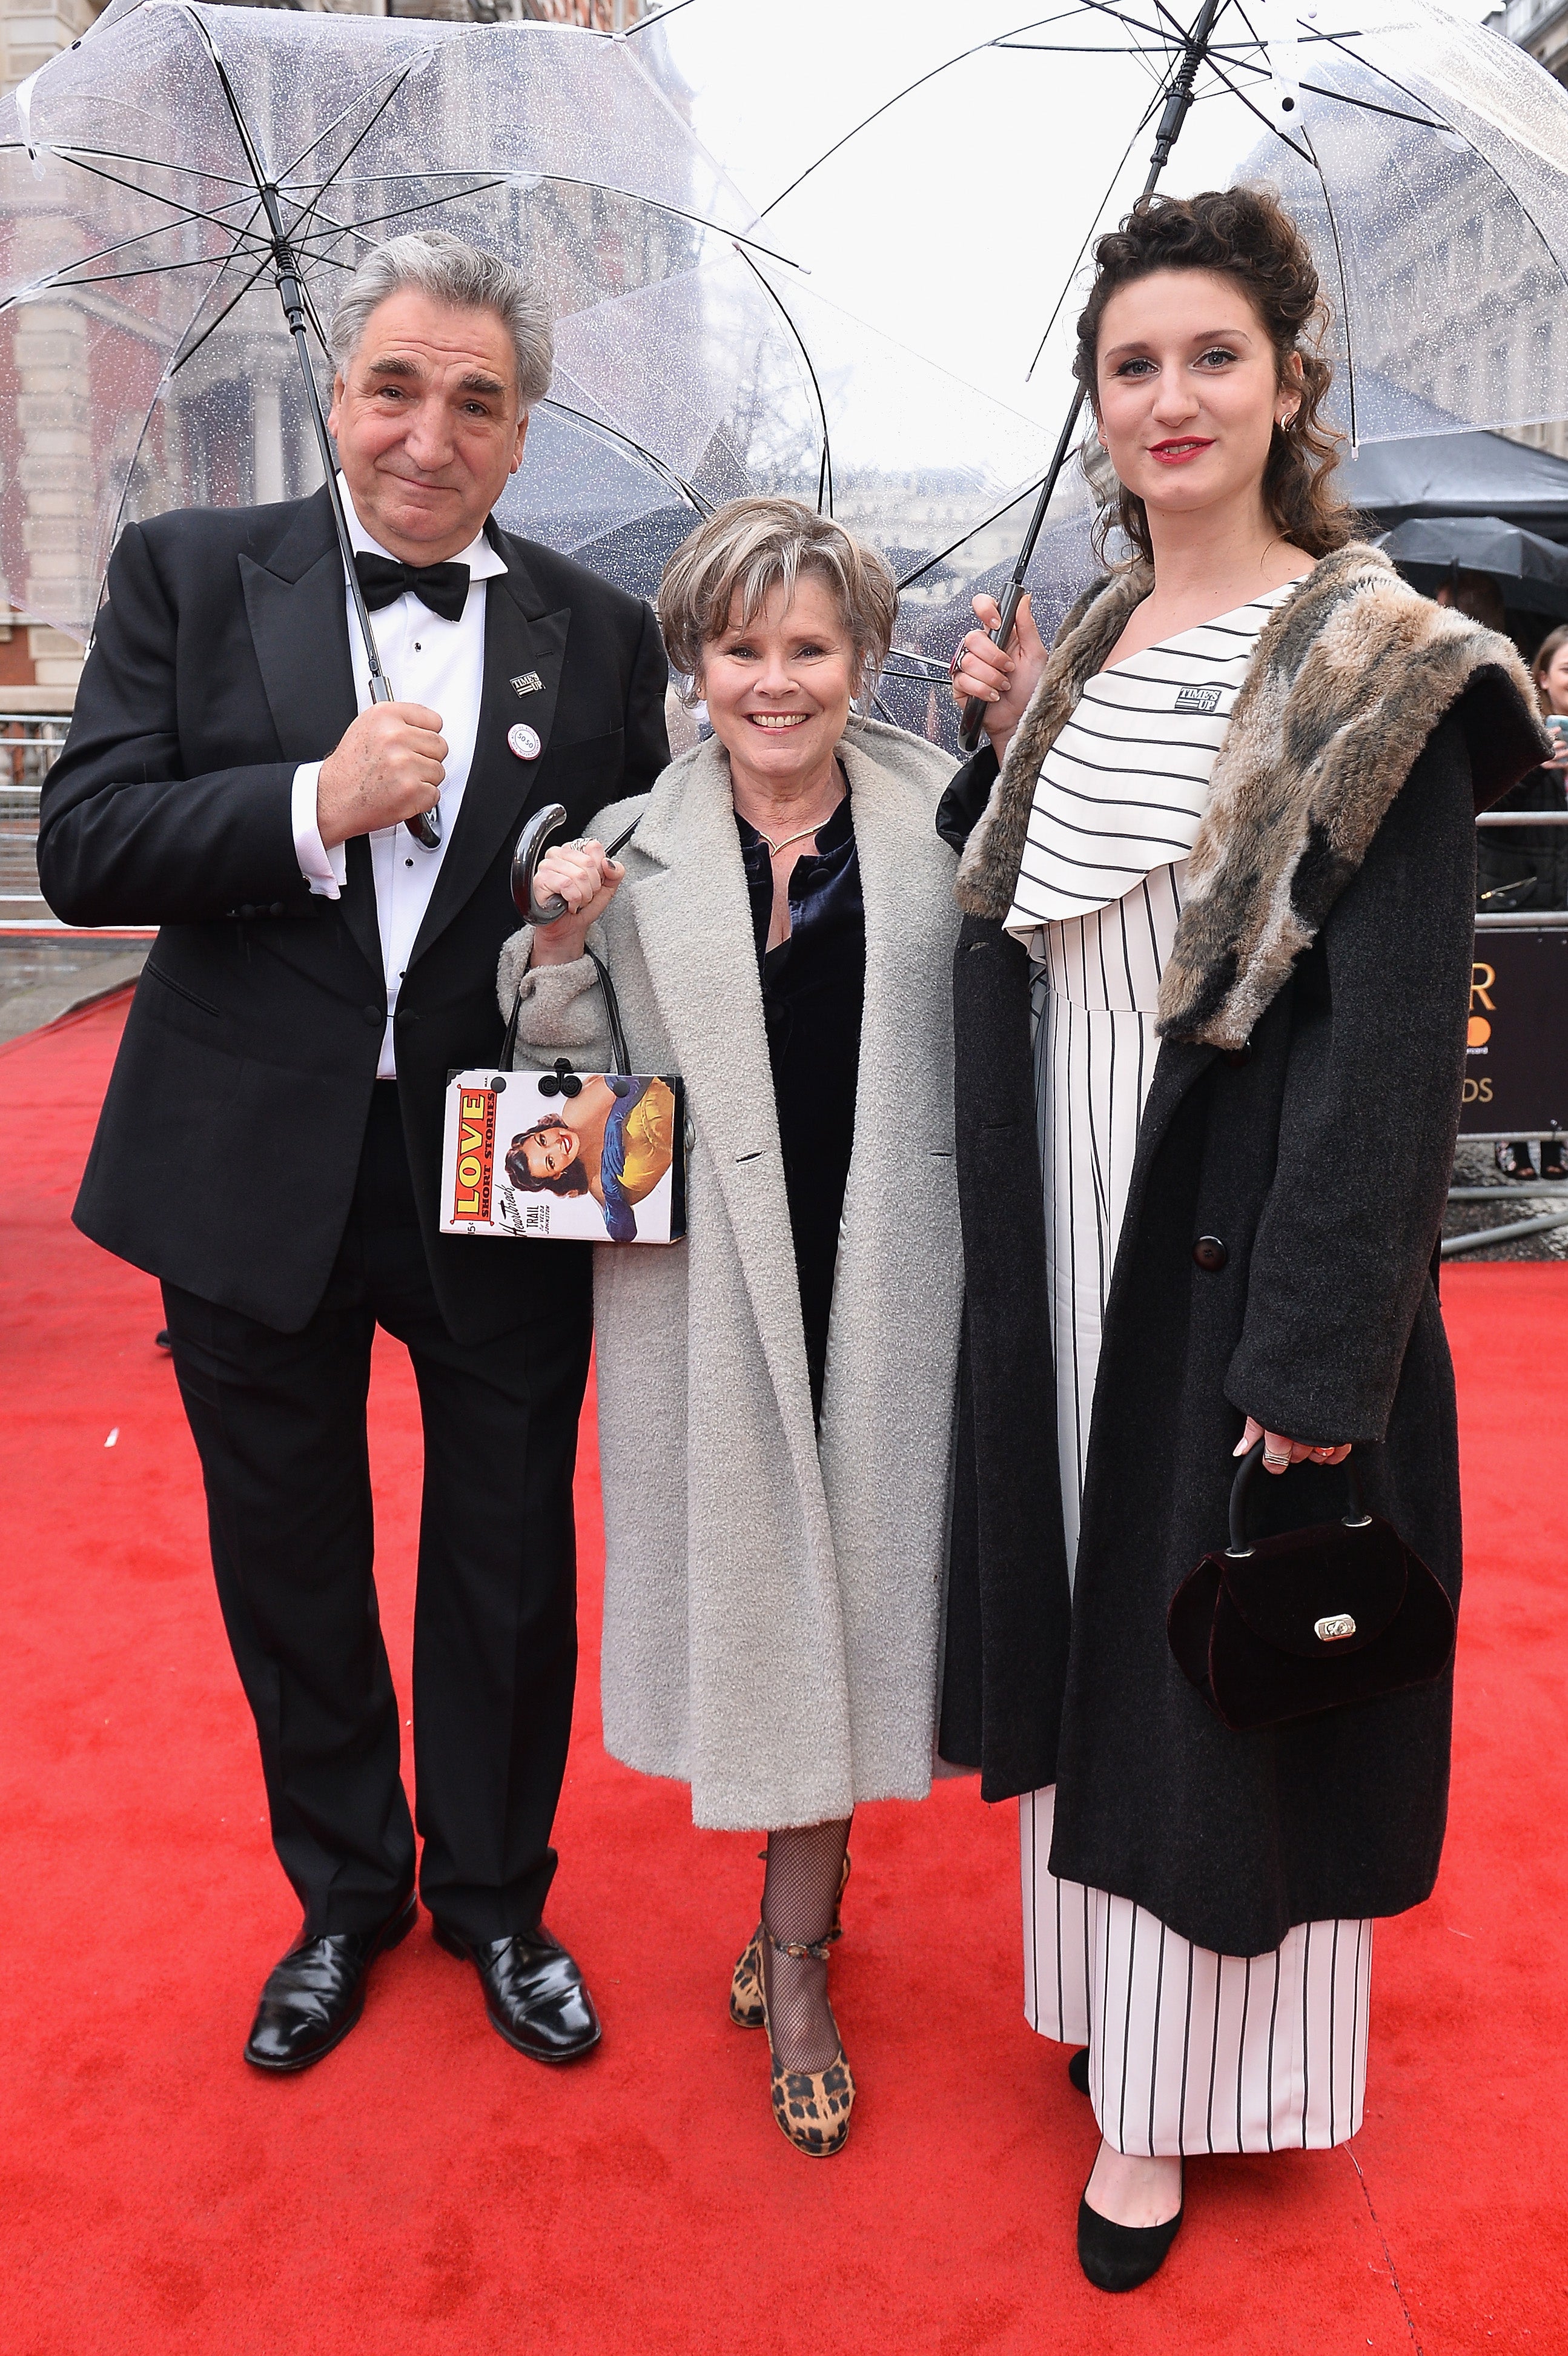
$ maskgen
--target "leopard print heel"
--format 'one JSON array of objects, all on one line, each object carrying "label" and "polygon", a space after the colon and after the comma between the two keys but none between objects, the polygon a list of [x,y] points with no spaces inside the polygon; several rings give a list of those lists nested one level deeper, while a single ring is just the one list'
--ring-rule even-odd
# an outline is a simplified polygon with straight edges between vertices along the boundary
[{"label": "leopard print heel", "polygon": [[740,2029],[763,2029],[766,2018],[762,1989],[761,1944],[763,1933],[760,1922],[736,1963],[733,1974],[729,2002],[730,2019]]},{"label": "leopard print heel", "polygon": [[[786,2071],[771,2053],[770,2099],[776,2122],[790,2143],[806,2157],[830,2157],[843,2149],[848,2136],[856,2087],[841,2041],[833,2060],[822,2071]],[[812,1944],[773,1942],[777,1953],[795,1957],[811,1956],[826,1964],[830,1941]]]},{"label": "leopard print heel", "polygon": [[855,2088],[852,2072],[842,2049],[825,2072],[784,2072],[775,2065],[771,2084],[772,2109],[779,2127],[798,2150],[810,2157],[832,2157],[843,2148],[848,2135]]},{"label": "leopard print heel", "polygon": [[[741,2029],[755,2029],[765,2027],[762,1985],[761,1944],[764,1926],[759,1922],[734,1967],[729,2002],[731,2022]],[[842,1901],[852,1866],[847,1848],[842,1869],[832,1923],[822,1944],[829,1945],[843,1936]]]}]

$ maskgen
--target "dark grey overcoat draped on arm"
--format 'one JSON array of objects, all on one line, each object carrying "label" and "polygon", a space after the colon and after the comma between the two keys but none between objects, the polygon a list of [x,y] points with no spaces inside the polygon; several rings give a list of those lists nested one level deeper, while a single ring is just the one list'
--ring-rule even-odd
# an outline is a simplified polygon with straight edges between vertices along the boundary
[{"label": "dark grey overcoat draped on arm", "polygon": [[[1326,558],[1265,627],[1218,760],[1160,1002],[1162,1048],[1144,1111],[1104,1323],[1071,1601],[1063,1545],[1025,950],[1004,932],[1040,758],[1151,582],[1145,570],[1116,576],[1071,613],[1000,777],[985,755],[954,779],[940,824],[966,842],[958,891],[967,916],[954,960],[958,1152],[967,1288],[940,1751],[981,1770],[988,1799],[1057,1783],[1052,1872],[1133,1899],[1196,1944],[1228,1954],[1262,1954],[1300,1921],[1395,1913],[1428,1895],[1438,1866],[1446,1807],[1452,1681],[1271,1731],[1237,1735],[1220,1724],[1175,1665],[1165,1634],[1169,1599],[1199,1556],[1222,1540],[1233,1451],[1246,1414],[1297,1439],[1356,1443],[1373,1509],[1391,1517],[1458,1600],[1461,1552],[1455,1391],[1434,1279],[1461,1096],[1473,943],[1476,812],[1539,759],[1542,734],[1525,670],[1509,642],[1415,595],[1375,551],[1355,546]],[[1326,1518],[1342,1507],[1342,1474],[1304,1466],[1265,1486],[1266,1527]]]}]

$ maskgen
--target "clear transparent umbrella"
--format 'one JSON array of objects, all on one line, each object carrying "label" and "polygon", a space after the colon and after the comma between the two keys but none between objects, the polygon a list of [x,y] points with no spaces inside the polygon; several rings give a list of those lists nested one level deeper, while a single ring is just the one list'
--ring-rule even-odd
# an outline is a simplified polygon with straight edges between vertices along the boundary
[{"label": "clear transparent umbrella", "polygon": [[[1009,497],[1042,466],[1042,432],[820,298],[756,219],[756,207],[694,135],[680,89],[651,74],[637,44],[539,24],[480,28],[149,0],[107,17],[0,108],[0,362],[15,398],[0,401],[0,565],[16,607],[85,637],[121,522],[188,503],[240,504],[299,494],[323,477],[318,396],[330,376],[320,329],[348,273],[376,241],[432,222],[526,265],[555,314],[557,367],[501,518],[646,594],[668,552],[707,509],[745,490],[779,489],[853,510],[907,569]],[[939,497],[914,455],[934,448],[952,463]],[[928,664],[895,661],[924,717]],[[851,445],[876,459],[838,466],[837,431],[849,419]]]},{"label": "clear transparent umbrella", "polygon": [[[1036,12],[991,0],[677,0],[639,36],[649,65],[682,100],[707,148],[742,179],[759,209],[755,234],[788,252],[824,293],[853,287],[856,307],[1004,402],[1039,417],[1054,443],[1071,395],[1068,361],[1090,246],[1145,184],[1161,123],[1176,136],[1158,184],[1174,191],[1264,181],[1278,191],[1310,237],[1333,312],[1338,423],[1357,442],[1568,416],[1568,93],[1516,46],[1426,0],[1065,0]],[[1069,464],[1029,579],[1044,623],[1086,578],[1087,485]],[[912,645],[950,644],[982,563],[972,542],[927,568]],[[1177,123],[1170,110],[1187,76],[1191,110]],[[1016,546],[1027,504],[1008,519]]]}]

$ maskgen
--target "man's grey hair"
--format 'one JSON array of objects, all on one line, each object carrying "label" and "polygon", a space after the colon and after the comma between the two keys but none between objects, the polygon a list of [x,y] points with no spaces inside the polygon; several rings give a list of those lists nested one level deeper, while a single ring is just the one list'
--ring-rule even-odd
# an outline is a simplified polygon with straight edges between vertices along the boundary
[{"label": "man's grey hair", "polygon": [[553,334],[549,310],[526,276],[498,255],[476,249],[448,232],[433,229],[392,238],[377,246],[358,267],[333,315],[328,339],[333,361],[341,372],[359,348],[372,313],[390,296],[411,288],[451,307],[488,310],[503,322],[511,338],[516,359],[521,406],[526,412],[548,391],[553,369]]}]

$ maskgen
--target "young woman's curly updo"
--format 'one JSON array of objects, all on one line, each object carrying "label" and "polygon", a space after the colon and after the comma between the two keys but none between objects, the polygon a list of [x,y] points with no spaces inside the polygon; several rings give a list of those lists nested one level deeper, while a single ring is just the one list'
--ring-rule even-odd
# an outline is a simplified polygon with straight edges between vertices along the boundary
[{"label": "young woman's curly updo", "polygon": [[[1101,321],[1109,300],[1124,287],[1158,272],[1184,269],[1233,278],[1251,301],[1272,341],[1282,385],[1293,355],[1299,359],[1302,399],[1290,423],[1275,428],[1262,485],[1265,507],[1281,535],[1315,558],[1344,545],[1354,536],[1352,511],[1332,491],[1330,478],[1338,458],[1338,436],[1318,418],[1333,373],[1319,347],[1329,317],[1308,247],[1298,228],[1276,199],[1263,191],[1238,188],[1184,198],[1157,195],[1141,198],[1118,230],[1101,238],[1095,249],[1096,276],[1079,322],[1074,373],[1098,411],[1097,348]],[[1144,502],[1123,487],[1107,522],[1117,521],[1142,558],[1153,560]]]}]

